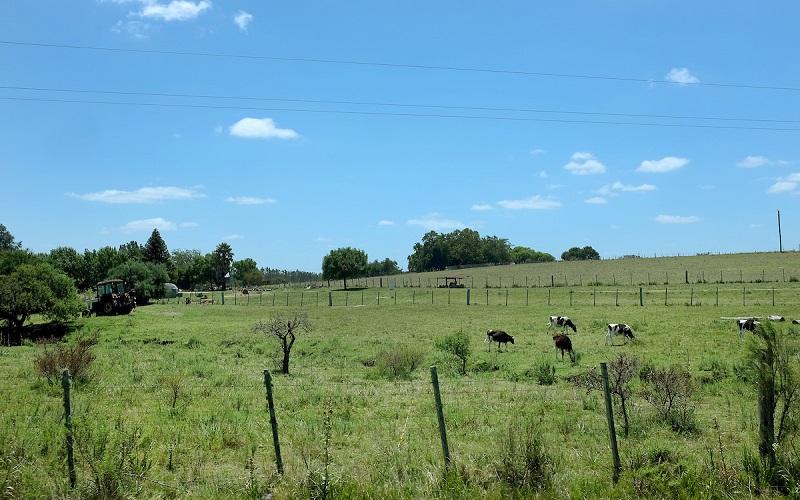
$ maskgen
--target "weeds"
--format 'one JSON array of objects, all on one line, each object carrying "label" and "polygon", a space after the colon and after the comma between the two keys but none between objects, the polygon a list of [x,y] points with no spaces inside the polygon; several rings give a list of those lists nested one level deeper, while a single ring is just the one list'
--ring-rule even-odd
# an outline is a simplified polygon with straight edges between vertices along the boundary
[{"label": "weeds", "polygon": [[42,353],[34,358],[34,363],[39,375],[47,379],[50,384],[56,384],[60,379],[63,368],[67,368],[73,381],[84,383],[90,381],[94,376],[90,368],[96,357],[91,348],[99,342],[99,333],[95,331],[93,335],[80,337],[69,343],[54,343],[48,350],[48,344],[44,342],[44,349]]},{"label": "weeds", "polygon": [[540,429],[534,421],[528,420],[521,429],[516,425],[509,426],[502,442],[501,457],[494,465],[497,477],[514,488],[536,490],[544,490],[551,484],[555,469],[554,459],[549,454]]}]

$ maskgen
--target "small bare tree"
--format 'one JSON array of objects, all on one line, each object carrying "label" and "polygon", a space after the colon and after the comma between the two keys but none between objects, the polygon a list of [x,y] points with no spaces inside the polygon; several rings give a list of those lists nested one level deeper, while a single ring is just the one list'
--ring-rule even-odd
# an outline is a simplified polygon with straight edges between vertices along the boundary
[{"label": "small bare tree", "polygon": [[[618,403],[623,417],[624,436],[628,437],[630,425],[628,411],[628,407],[631,401],[632,395],[631,381],[634,377],[639,364],[637,357],[621,353],[615,360],[608,363],[609,373],[609,388],[612,395]],[[586,372],[569,377],[574,387],[586,388],[587,392],[592,390],[603,391],[603,380],[595,367]]]},{"label": "small bare tree", "polygon": [[281,347],[283,357],[282,358],[281,371],[285,374],[289,374],[290,352],[296,339],[296,334],[302,331],[308,331],[312,330],[312,326],[308,317],[305,313],[300,312],[296,312],[286,316],[282,315],[277,315],[267,322],[259,321],[253,328],[254,333],[262,333],[269,337],[275,338],[279,343]]}]

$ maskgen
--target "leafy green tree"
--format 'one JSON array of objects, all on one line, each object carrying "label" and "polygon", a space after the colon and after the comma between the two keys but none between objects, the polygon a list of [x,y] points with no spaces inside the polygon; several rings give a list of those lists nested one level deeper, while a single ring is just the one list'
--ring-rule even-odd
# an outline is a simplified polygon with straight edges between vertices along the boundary
[{"label": "leafy green tree", "polygon": [[467,333],[463,332],[457,332],[436,340],[434,344],[435,348],[451,355],[457,359],[459,363],[459,370],[462,375],[466,375],[466,369],[467,363],[472,352],[470,345],[470,339]]},{"label": "leafy green tree", "polygon": [[365,252],[351,247],[346,247],[333,250],[323,258],[322,267],[323,275],[323,279],[328,280],[335,280],[342,279],[344,283],[344,289],[347,290],[347,279],[357,278],[366,276],[368,272],[368,258]]},{"label": "leafy green tree", "polygon": [[94,283],[91,282],[91,273],[83,254],[70,247],[59,247],[50,251],[47,257],[47,261],[56,269],[62,272],[72,278],[78,290],[89,290]]},{"label": "leafy green tree", "polygon": [[[5,265],[1,266],[8,271],[0,275],[0,319],[6,322],[10,329],[11,334],[4,343],[20,343],[24,322],[33,315],[38,314],[47,321],[63,323],[75,318],[85,307],[78,294],[72,279],[39,258],[20,256],[4,256],[3,261],[14,259],[23,263],[11,267]],[[23,251],[17,250],[11,253]]]},{"label": "leafy green tree", "polygon": [[372,277],[379,276],[387,276],[401,274],[402,272],[399,268],[397,262],[388,258],[383,261],[376,260],[370,263],[368,267],[368,276]]},{"label": "leafy green tree", "polygon": [[521,246],[516,246],[510,250],[510,255],[511,261],[517,264],[529,263],[550,262],[556,261],[555,259],[550,253],[539,252],[527,247]]},{"label": "leafy green tree", "polygon": [[106,246],[94,251],[84,251],[84,257],[91,270],[91,276],[90,283],[93,285],[104,279],[115,279],[119,277],[113,276],[110,271],[114,268],[122,264],[127,260],[125,255],[115,248],[110,246]]},{"label": "leafy green tree", "polygon": [[119,253],[124,256],[125,260],[137,260],[141,261],[145,260],[145,252],[144,248],[139,245],[139,243],[133,240],[128,243],[119,246]]},{"label": "leafy green tree", "polygon": [[421,272],[442,270],[449,266],[459,266],[489,264],[503,264],[511,262],[510,247],[507,240],[495,236],[482,238],[475,230],[465,229],[446,234],[439,234],[434,231],[430,231],[423,236],[422,242],[414,245],[414,253],[408,257],[408,268],[410,272]]},{"label": "leafy green tree", "polygon": [[588,260],[600,260],[600,254],[590,246],[587,246],[582,248],[574,247],[570,248],[568,251],[562,253],[561,260],[565,261]]},{"label": "leafy green tree", "polygon": [[21,242],[16,242],[13,236],[6,228],[3,224],[0,224],[0,251],[17,250],[21,248]]},{"label": "leafy green tree", "polygon": [[148,303],[150,299],[157,299],[163,297],[165,293],[164,284],[168,282],[169,278],[166,268],[163,264],[158,264],[150,262],[128,261],[110,270],[110,275],[114,276],[125,281],[129,290],[133,290],[138,305],[143,305]]},{"label": "leafy green tree", "polygon": [[434,231],[430,231],[423,236],[421,243],[415,243],[414,247],[414,253],[408,257],[408,270],[411,272],[418,272],[442,270],[448,265],[449,259],[449,250],[445,236],[441,235]]},{"label": "leafy green tree", "polygon": [[[245,259],[232,262],[232,275],[235,280],[245,286],[251,285],[262,284],[264,283],[263,274],[258,269],[257,262],[250,258]],[[251,282],[252,280],[260,282],[257,283]]]},{"label": "leafy green tree", "polygon": [[481,263],[482,259],[481,251],[482,249],[482,244],[479,232],[466,228],[463,230],[457,230],[445,236],[449,249],[449,258],[447,264],[449,266],[458,266]]},{"label": "leafy green tree", "polygon": [[233,260],[234,254],[231,247],[226,243],[222,241],[216,248],[212,255],[215,267],[215,282],[218,287],[225,289],[226,284],[231,272],[231,267]]}]

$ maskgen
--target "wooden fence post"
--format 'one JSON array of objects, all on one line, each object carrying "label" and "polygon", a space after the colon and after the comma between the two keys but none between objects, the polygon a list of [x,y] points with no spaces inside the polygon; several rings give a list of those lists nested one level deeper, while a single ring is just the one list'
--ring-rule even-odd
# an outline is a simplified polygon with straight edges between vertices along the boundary
[{"label": "wooden fence post", "polygon": [[268,370],[264,370],[264,381],[266,388],[266,394],[268,405],[268,409],[270,417],[270,423],[272,430],[273,441],[276,457],[276,465],[278,473],[282,475],[284,471],[280,448],[278,432],[272,392],[272,384],[271,375]]},{"label": "wooden fence post", "polygon": [[62,385],[64,392],[64,410],[65,416],[66,438],[67,458],[70,487],[74,489],[76,485],[76,475],[74,461],[74,440],[71,419],[71,408],[70,395],[71,379],[68,368],[62,369]]},{"label": "wooden fence post", "polygon": [[447,468],[451,468],[451,459],[447,440],[445,424],[439,387],[436,366],[431,366],[430,369],[436,407],[439,429],[445,464]]},{"label": "wooden fence post", "polygon": [[606,406],[607,419],[613,460],[613,472],[612,479],[615,484],[618,482],[621,468],[619,455],[617,446],[617,442],[613,414],[613,410],[609,385],[607,365],[605,362],[601,362],[601,374],[603,382],[604,395]]}]

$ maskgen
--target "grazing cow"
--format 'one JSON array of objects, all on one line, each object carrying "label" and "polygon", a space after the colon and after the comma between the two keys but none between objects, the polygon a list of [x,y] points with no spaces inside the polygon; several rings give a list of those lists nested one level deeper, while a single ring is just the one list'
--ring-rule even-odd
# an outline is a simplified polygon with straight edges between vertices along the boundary
[{"label": "grazing cow", "polygon": [[569,317],[563,316],[550,316],[549,319],[550,321],[548,329],[548,332],[557,328],[562,328],[562,334],[565,333],[567,328],[571,328],[573,332],[577,332],[577,328],[575,324],[571,321]]},{"label": "grazing cow", "polygon": [[736,320],[739,328],[739,334],[740,340],[744,340],[744,332],[747,331],[753,332],[759,324],[761,323],[754,318],[747,319],[742,319]]},{"label": "grazing cow", "polygon": [[556,360],[558,360],[558,350],[561,349],[562,359],[563,362],[564,358],[564,351],[567,351],[569,353],[571,361],[574,362],[575,358],[574,352],[572,346],[571,339],[567,335],[561,334],[554,334],[553,338],[555,346],[555,350]]},{"label": "grazing cow", "polygon": [[244,295],[249,295],[249,292],[247,288],[242,288],[241,290],[241,294]]},{"label": "grazing cow", "polygon": [[498,343],[498,351],[500,353],[501,345],[505,343],[506,351],[508,351],[508,343],[514,344],[514,337],[501,330],[498,331],[489,329],[487,332],[487,339],[486,341],[489,345],[489,352],[491,352],[491,344],[493,341]]},{"label": "grazing cow", "polygon": [[783,316],[775,315],[772,315],[768,316],[768,318],[769,320],[777,322],[781,322],[785,321],[785,318]]},{"label": "grazing cow", "polygon": [[632,330],[629,325],[625,324],[608,324],[608,331],[606,337],[606,345],[610,341],[613,346],[613,340],[615,335],[622,335],[624,340],[624,344],[627,344],[628,340],[635,338]]},{"label": "grazing cow", "polygon": [[792,319],[792,324],[800,324],[800,320],[796,319],[794,319],[793,321]]}]

